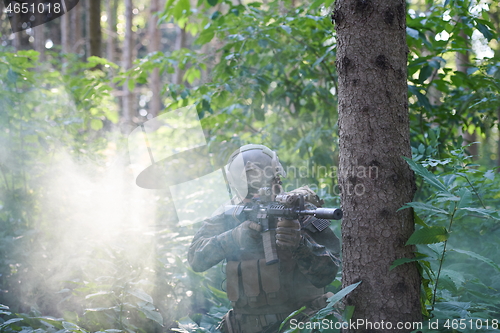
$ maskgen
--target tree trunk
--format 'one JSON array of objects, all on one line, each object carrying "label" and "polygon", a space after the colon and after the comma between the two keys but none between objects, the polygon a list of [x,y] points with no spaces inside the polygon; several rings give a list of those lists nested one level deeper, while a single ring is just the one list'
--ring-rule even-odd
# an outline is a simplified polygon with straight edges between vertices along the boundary
[{"label": "tree trunk", "polygon": [[70,41],[70,15],[66,14],[61,16],[61,43],[62,51],[63,55],[71,52]]},{"label": "tree trunk", "polygon": [[45,33],[44,29],[46,25],[42,24],[32,28],[32,29],[34,33],[34,50],[39,52],[39,61],[41,62],[45,61]]},{"label": "tree trunk", "polygon": [[71,23],[72,27],[70,35],[71,37],[71,49],[73,53],[79,53],[79,48],[83,43],[83,37],[81,20],[81,16],[82,0],[70,11],[71,19]]},{"label": "tree trunk", "polygon": [[[497,145],[497,166],[500,167],[500,107],[497,111],[497,128],[498,132]],[[497,172],[500,172],[500,168],[499,169],[498,167]]]},{"label": "tree trunk", "polygon": [[87,25],[88,44],[87,51],[87,57],[92,56],[102,57],[101,46],[102,42],[101,19],[101,0],[88,0]]},{"label": "tree trunk", "polygon": [[[498,6],[497,5],[494,9],[490,7],[490,11],[488,12],[490,19],[490,23],[491,21],[494,25],[495,29],[493,30],[498,31],[500,30],[500,10]],[[497,141],[497,159],[496,166],[500,166],[500,106],[497,111],[497,130],[498,134]],[[494,58],[500,58],[500,47],[499,43],[496,43],[496,47],[494,49],[493,47],[494,54]],[[500,172],[500,168],[497,168],[497,172]]]},{"label": "tree trunk", "polygon": [[[22,31],[14,33],[14,36],[13,45],[15,52],[21,50],[22,46],[22,41],[21,37],[22,35]],[[16,26],[17,26],[18,22],[18,16],[16,15],[14,15],[14,20],[13,25]]]},{"label": "tree trunk", "polygon": [[[458,52],[457,51],[455,59],[456,61],[456,65],[457,71],[467,74],[467,69],[469,66],[469,52],[465,51],[464,53]],[[476,131],[470,133],[466,129],[462,134],[463,141],[464,145],[466,145],[477,141]],[[473,156],[473,159],[477,159],[478,153],[478,144],[473,144],[467,148],[469,154]],[[467,41],[468,41],[468,37],[463,31],[459,35]]]},{"label": "tree trunk", "polygon": [[[150,52],[156,52],[160,50],[160,31],[158,25],[158,20],[157,15],[160,8],[159,0],[151,0],[150,14],[149,27],[149,43],[148,47]],[[161,108],[161,84],[159,68],[155,68],[151,74],[150,88],[153,94],[150,101],[149,109],[149,113],[152,117],[156,117],[159,113]]]},{"label": "tree trunk", "polygon": [[[177,36],[176,34],[175,46],[175,50],[179,50],[186,47],[186,33],[185,29],[182,28],[178,26],[176,28]],[[173,83],[176,84],[181,84],[183,80],[182,79],[184,75],[185,70],[183,70],[178,67],[176,67],[173,79]]]},{"label": "tree trunk", "polygon": [[[420,301],[421,279],[415,263],[404,264],[390,271],[389,267],[396,259],[413,257],[414,247],[404,245],[414,230],[413,213],[410,209],[398,211],[404,204],[412,201],[415,190],[414,174],[401,156],[411,157],[407,93],[407,55],[405,9],[405,0],[337,0],[333,17],[336,23],[337,37],[337,55],[339,114],[340,157],[339,166],[339,180],[344,217],[342,223],[343,253],[343,287],[362,281],[361,285],[345,298],[347,305],[355,305],[353,320],[361,319],[371,323],[385,323],[395,328],[398,322],[417,322],[422,320]],[[380,330],[361,325],[347,332],[384,332],[389,330]],[[413,330],[398,329],[397,332],[409,332]]]},{"label": "tree trunk", "polygon": [[[133,44],[132,31],[133,7],[132,0],[125,0],[125,35],[123,49],[123,67],[126,69],[130,69],[132,66]],[[133,118],[135,117],[135,114],[133,106],[133,94],[130,90],[128,86],[128,79],[123,86],[123,102],[122,129],[126,132],[131,129],[134,124]]]},{"label": "tree trunk", "polygon": [[108,28],[107,39],[107,49],[106,51],[108,60],[114,62],[116,58],[115,52],[116,50],[117,23],[117,0],[107,0],[106,7]]}]

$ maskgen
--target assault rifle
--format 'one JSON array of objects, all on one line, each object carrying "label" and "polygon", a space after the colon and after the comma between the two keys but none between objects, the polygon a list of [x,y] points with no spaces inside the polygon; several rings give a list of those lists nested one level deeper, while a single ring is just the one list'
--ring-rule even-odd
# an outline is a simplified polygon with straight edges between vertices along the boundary
[{"label": "assault rifle", "polygon": [[[262,228],[261,232],[262,236],[265,255],[266,264],[270,265],[279,261],[276,248],[276,239],[275,239],[277,219],[282,218],[292,220],[305,216],[313,216],[317,218],[315,226],[320,231],[329,226],[330,222],[324,220],[340,220],[343,214],[341,209],[337,208],[327,208],[305,209],[305,199],[303,194],[287,193],[283,193],[273,196],[269,188],[261,188],[259,191],[259,198],[245,204],[237,205],[229,205],[225,207],[225,215],[234,217],[242,222],[248,220],[256,222],[260,224]],[[274,197],[274,200],[270,199]]]}]

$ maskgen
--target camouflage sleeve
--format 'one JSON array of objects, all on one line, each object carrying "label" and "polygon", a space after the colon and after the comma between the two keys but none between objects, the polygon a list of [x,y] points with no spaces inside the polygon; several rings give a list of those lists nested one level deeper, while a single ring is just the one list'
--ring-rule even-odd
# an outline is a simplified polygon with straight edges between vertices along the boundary
[{"label": "camouflage sleeve", "polygon": [[320,288],[324,287],[330,283],[335,279],[340,263],[340,258],[339,254],[340,250],[339,240],[330,228],[327,227],[320,231],[316,229],[312,226],[311,220],[309,220],[302,232],[303,239],[299,247],[293,252],[293,256],[300,270],[314,286]]},{"label": "camouflage sleeve", "polygon": [[234,242],[231,234],[231,230],[227,231],[224,221],[224,216],[220,215],[213,218],[205,220],[201,228],[195,235],[188,251],[188,261],[194,271],[199,272],[205,271],[218,263],[226,257],[230,249],[234,247]]}]

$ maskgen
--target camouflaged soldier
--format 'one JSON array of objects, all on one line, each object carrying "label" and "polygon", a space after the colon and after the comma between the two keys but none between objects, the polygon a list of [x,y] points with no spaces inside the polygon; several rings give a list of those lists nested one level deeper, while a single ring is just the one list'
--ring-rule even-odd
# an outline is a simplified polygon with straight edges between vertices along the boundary
[{"label": "camouflaged soldier", "polygon": [[[196,234],[189,249],[188,260],[194,271],[202,272],[226,259],[227,295],[233,307],[224,317],[219,329],[226,333],[240,333],[277,332],[280,324],[289,314],[305,305],[309,314],[325,306],[330,293],[325,294],[324,287],[334,280],[339,266],[339,240],[325,222],[310,216],[296,220],[279,220],[276,229],[276,240],[279,262],[271,265],[266,264],[260,231],[262,227],[254,221],[241,221],[221,213],[205,221],[202,227]],[[274,186],[279,182],[279,176],[286,176],[275,152],[262,145],[246,145],[234,152],[229,159],[227,173],[229,182],[244,204],[257,197],[259,188]],[[307,197],[308,210],[316,207],[310,202],[319,199],[308,187],[295,190]]]}]

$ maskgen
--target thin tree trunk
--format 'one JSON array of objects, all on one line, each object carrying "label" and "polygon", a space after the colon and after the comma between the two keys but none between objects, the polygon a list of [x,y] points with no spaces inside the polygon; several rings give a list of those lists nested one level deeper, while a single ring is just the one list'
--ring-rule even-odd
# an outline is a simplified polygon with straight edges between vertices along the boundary
[{"label": "thin tree trunk", "polygon": [[[455,57],[457,70],[459,72],[461,72],[467,75],[467,70],[469,66],[469,51],[463,52],[465,53],[457,52]],[[477,141],[477,137],[475,131],[471,133],[467,130],[462,133],[462,137],[464,141],[464,144],[469,144]],[[473,144],[467,148],[469,154],[473,156],[473,159],[477,159],[478,153],[478,144]],[[461,37],[468,41],[468,36],[464,32],[460,32]]]},{"label": "thin tree trunk", "polygon": [[107,49],[106,51],[107,55],[107,59],[113,62],[115,61],[116,57],[115,53],[116,49],[116,45],[117,25],[117,0],[107,0],[106,4],[107,20],[108,25],[107,44]]},{"label": "thin tree trunk", "polygon": [[101,0],[89,0],[88,4],[87,19],[87,39],[88,41],[87,56],[95,56],[100,57],[102,56],[101,47],[102,42],[101,19]]},{"label": "thin tree trunk", "polygon": [[[500,29],[500,10],[498,6],[491,8],[490,6],[490,9],[488,13],[490,18],[490,22],[494,23],[495,31],[499,31]],[[497,141],[497,166],[499,166],[500,167],[500,107],[497,111],[497,130],[498,134]],[[493,49],[495,58],[500,58],[500,44],[496,42],[496,47]],[[499,167],[496,172],[500,172],[500,168]]]},{"label": "thin tree trunk", "polygon": [[[176,28],[177,34],[175,42],[175,50],[179,50],[186,47],[186,33],[185,29],[181,28],[178,25]],[[181,84],[185,71],[177,67],[174,74],[173,81],[174,84]]]},{"label": "thin tree trunk", "polygon": [[63,54],[67,54],[71,52],[70,43],[70,34],[71,36],[70,29],[70,15],[66,14],[61,16],[61,42],[62,52]]},{"label": "thin tree trunk", "polygon": [[[160,8],[159,0],[151,0],[149,27],[149,53],[160,51],[160,31],[158,25],[158,21],[157,14]],[[150,101],[149,109],[149,113],[152,117],[156,117],[159,113],[161,108],[161,84],[159,68],[155,68],[151,74],[150,88],[153,94]]]},{"label": "thin tree trunk", "polygon": [[32,28],[32,29],[34,33],[34,50],[39,52],[39,61],[41,62],[45,61],[45,33],[44,29],[46,25],[42,24]]},{"label": "thin tree trunk", "polygon": [[[333,17],[336,23],[337,37],[337,54],[340,146],[339,179],[344,216],[342,223],[343,255],[343,287],[362,281],[361,285],[346,297],[346,304],[356,306],[352,321],[361,320],[379,324],[383,321],[394,328],[398,322],[417,322],[422,320],[420,301],[421,279],[415,262],[388,269],[396,259],[413,257],[414,247],[404,245],[414,230],[413,213],[410,209],[398,211],[404,204],[412,201],[415,190],[414,174],[401,156],[411,157],[406,73],[407,49],[406,39],[405,0],[337,0]],[[376,332],[365,325],[360,325],[347,332]],[[398,329],[397,332],[409,332],[413,330]],[[390,331],[382,329],[377,332]]]},{"label": "thin tree trunk", "polygon": [[[21,50],[22,44],[21,35],[22,37],[22,33],[21,31],[19,32],[14,33],[13,47],[16,52],[20,50]],[[17,26],[18,22],[18,17],[20,16],[14,15],[14,20],[13,25],[16,26]]]},{"label": "thin tree trunk", "polygon": [[[125,18],[126,22],[125,27],[125,36],[123,48],[123,67],[126,69],[130,69],[132,66],[133,44],[132,31],[133,7],[132,0],[125,0]],[[122,118],[123,125],[123,129],[126,133],[132,127],[134,123],[135,111],[133,105],[133,92],[128,88],[128,79],[123,86],[123,120]]]},{"label": "thin tree trunk", "polygon": [[71,23],[72,27],[70,35],[71,39],[70,43],[72,44],[71,47],[73,53],[79,53],[79,48],[83,43],[83,36],[82,27],[81,20],[82,22],[81,16],[82,0],[70,11],[71,19]]},{"label": "thin tree trunk", "polygon": [[[498,133],[497,144],[497,167],[500,167],[500,107],[497,111],[497,129]],[[500,168],[497,168],[497,172],[500,172]]]}]

